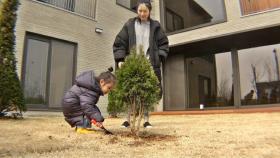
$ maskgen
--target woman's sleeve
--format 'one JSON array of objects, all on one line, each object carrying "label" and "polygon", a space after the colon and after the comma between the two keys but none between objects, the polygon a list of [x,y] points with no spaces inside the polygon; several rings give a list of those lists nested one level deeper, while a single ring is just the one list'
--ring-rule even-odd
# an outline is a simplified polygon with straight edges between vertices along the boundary
[{"label": "woman's sleeve", "polygon": [[121,30],[117,35],[114,42],[113,47],[113,53],[115,62],[117,62],[124,61],[124,60],[126,56],[128,51],[129,39],[127,27],[126,23]]},{"label": "woman's sleeve", "polygon": [[159,50],[159,55],[165,58],[168,56],[169,50],[169,42],[167,37],[165,33],[161,27],[160,28],[159,30],[158,28],[157,35],[157,42]]}]

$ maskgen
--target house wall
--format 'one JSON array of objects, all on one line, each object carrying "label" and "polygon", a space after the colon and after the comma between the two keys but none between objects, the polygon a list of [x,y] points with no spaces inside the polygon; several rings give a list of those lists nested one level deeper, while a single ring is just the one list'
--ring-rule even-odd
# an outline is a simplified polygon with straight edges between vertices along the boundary
[{"label": "house wall", "polygon": [[[16,49],[17,69],[19,76],[21,76],[23,59],[25,37],[27,32],[33,33],[76,43],[77,43],[77,61],[76,74],[78,75],[80,72],[88,70],[95,70],[97,74],[103,71],[106,71],[109,66],[114,66],[114,63],[112,51],[112,46],[116,35],[128,19],[136,14],[116,4],[116,1],[108,0],[98,0],[96,6],[96,18],[92,19],[61,9],[56,8],[50,5],[31,0],[21,0],[18,12],[18,19],[16,25]],[[106,111],[107,103],[107,97],[101,97],[98,105],[101,109],[102,113]],[[102,28],[103,32],[99,35],[95,31],[96,26]]]}]

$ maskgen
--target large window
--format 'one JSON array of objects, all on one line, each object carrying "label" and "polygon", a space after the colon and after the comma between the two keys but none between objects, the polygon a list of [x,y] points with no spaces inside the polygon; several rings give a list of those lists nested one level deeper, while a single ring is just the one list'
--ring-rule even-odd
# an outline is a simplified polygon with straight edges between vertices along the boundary
[{"label": "large window", "polygon": [[58,40],[43,37],[35,35],[29,35],[28,33],[25,48],[25,56],[23,73],[24,93],[27,104],[30,104],[40,108],[42,107],[60,107],[62,97],[65,92],[72,84],[74,73],[75,44]]},{"label": "large window", "polygon": [[275,45],[253,48],[240,50],[238,54],[239,58],[240,75],[241,89],[241,101],[242,105],[270,104],[279,103],[280,101],[280,82],[279,78],[280,78],[279,72],[280,44]]},{"label": "large window", "polygon": [[192,58],[187,58],[187,68],[189,91],[189,108],[199,108],[200,104],[202,104],[207,108],[233,106],[233,88],[232,70],[231,53],[227,52],[228,53],[223,53]]},{"label": "large window", "polygon": [[177,1],[171,0],[163,0],[164,11],[165,21],[166,31],[169,32],[173,32],[178,30],[187,29],[193,29],[199,27],[205,26],[221,22],[224,22],[226,19],[225,11],[224,0],[175,0]]},{"label": "large window", "polygon": [[38,1],[46,3],[57,7],[60,8],[77,13],[82,15],[85,16],[95,19],[96,1],[97,0],[36,0]]},{"label": "large window", "polygon": [[255,13],[272,9],[279,8],[280,6],[280,0],[240,0],[241,7],[242,11],[242,15],[245,15]]},{"label": "large window", "polygon": [[166,9],[166,29],[168,32],[176,30],[179,30],[184,28],[183,19],[183,18],[174,12],[168,9]]},{"label": "large window", "polygon": [[76,0],[37,0],[45,3],[48,3],[56,6],[70,11],[74,11],[75,7],[75,4]]},{"label": "large window", "polygon": [[24,83],[25,87],[24,90],[26,101],[29,104],[46,104],[46,98],[47,76],[47,64],[50,46],[50,45],[49,41],[45,40],[38,40],[30,38],[28,39],[27,40],[27,52],[26,56],[25,73],[25,78]]},{"label": "large window", "polygon": [[117,4],[122,6],[126,8],[135,12],[136,12],[137,2],[139,0],[116,0],[116,2]]}]

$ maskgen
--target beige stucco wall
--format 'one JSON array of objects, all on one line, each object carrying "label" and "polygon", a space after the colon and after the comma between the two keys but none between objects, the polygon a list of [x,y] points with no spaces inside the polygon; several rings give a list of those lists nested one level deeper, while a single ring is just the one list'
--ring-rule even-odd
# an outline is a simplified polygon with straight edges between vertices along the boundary
[{"label": "beige stucco wall", "polygon": [[159,0],[155,0],[152,2],[152,6],[151,17],[156,20],[160,21],[160,1]]},{"label": "beige stucco wall", "polygon": [[[132,12],[116,4],[116,1],[112,0],[97,0],[96,20],[89,19],[67,11],[55,8],[45,4],[30,0],[21,0],[18,14],[18,18],[16,26],[16,57],[18,62],[17,66],[19,75],[21,76],[22,59],[24,48],[24,39],[27,31],[55,38],[77,43],[78,44],[77,53],[77,74],[83,71],[93,69],[98,73],[106,70],[110,66],[114,66],[112,51],[112,46],[115,37],[127,19],[136,15]],[[102,113],[106,111],[107,103],[107,97],[101,97],[98,104],[101,108]],[[95,33],[95,27],[99,27],[103,29],[103,33],[99,34]]]}]

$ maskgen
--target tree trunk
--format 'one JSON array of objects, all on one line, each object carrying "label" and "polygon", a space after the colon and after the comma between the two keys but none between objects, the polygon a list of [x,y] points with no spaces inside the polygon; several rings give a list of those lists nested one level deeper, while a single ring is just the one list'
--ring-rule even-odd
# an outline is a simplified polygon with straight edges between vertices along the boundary
[{"label": "tree trunk", "polygon": [[136,98],[134,95],[133,100],[132,109],[133,115],[132,126],[131,131],[133,135],[136,135],[135,125],[136,121]]},{"label": "tree trunk", "polygon": [[143,103],[141,103],[140,106],[138,119],[138,123],[136,132],[139,137],[139,135],[140,128],[142,117],[143,119],[144,108],[145,108]]}]

